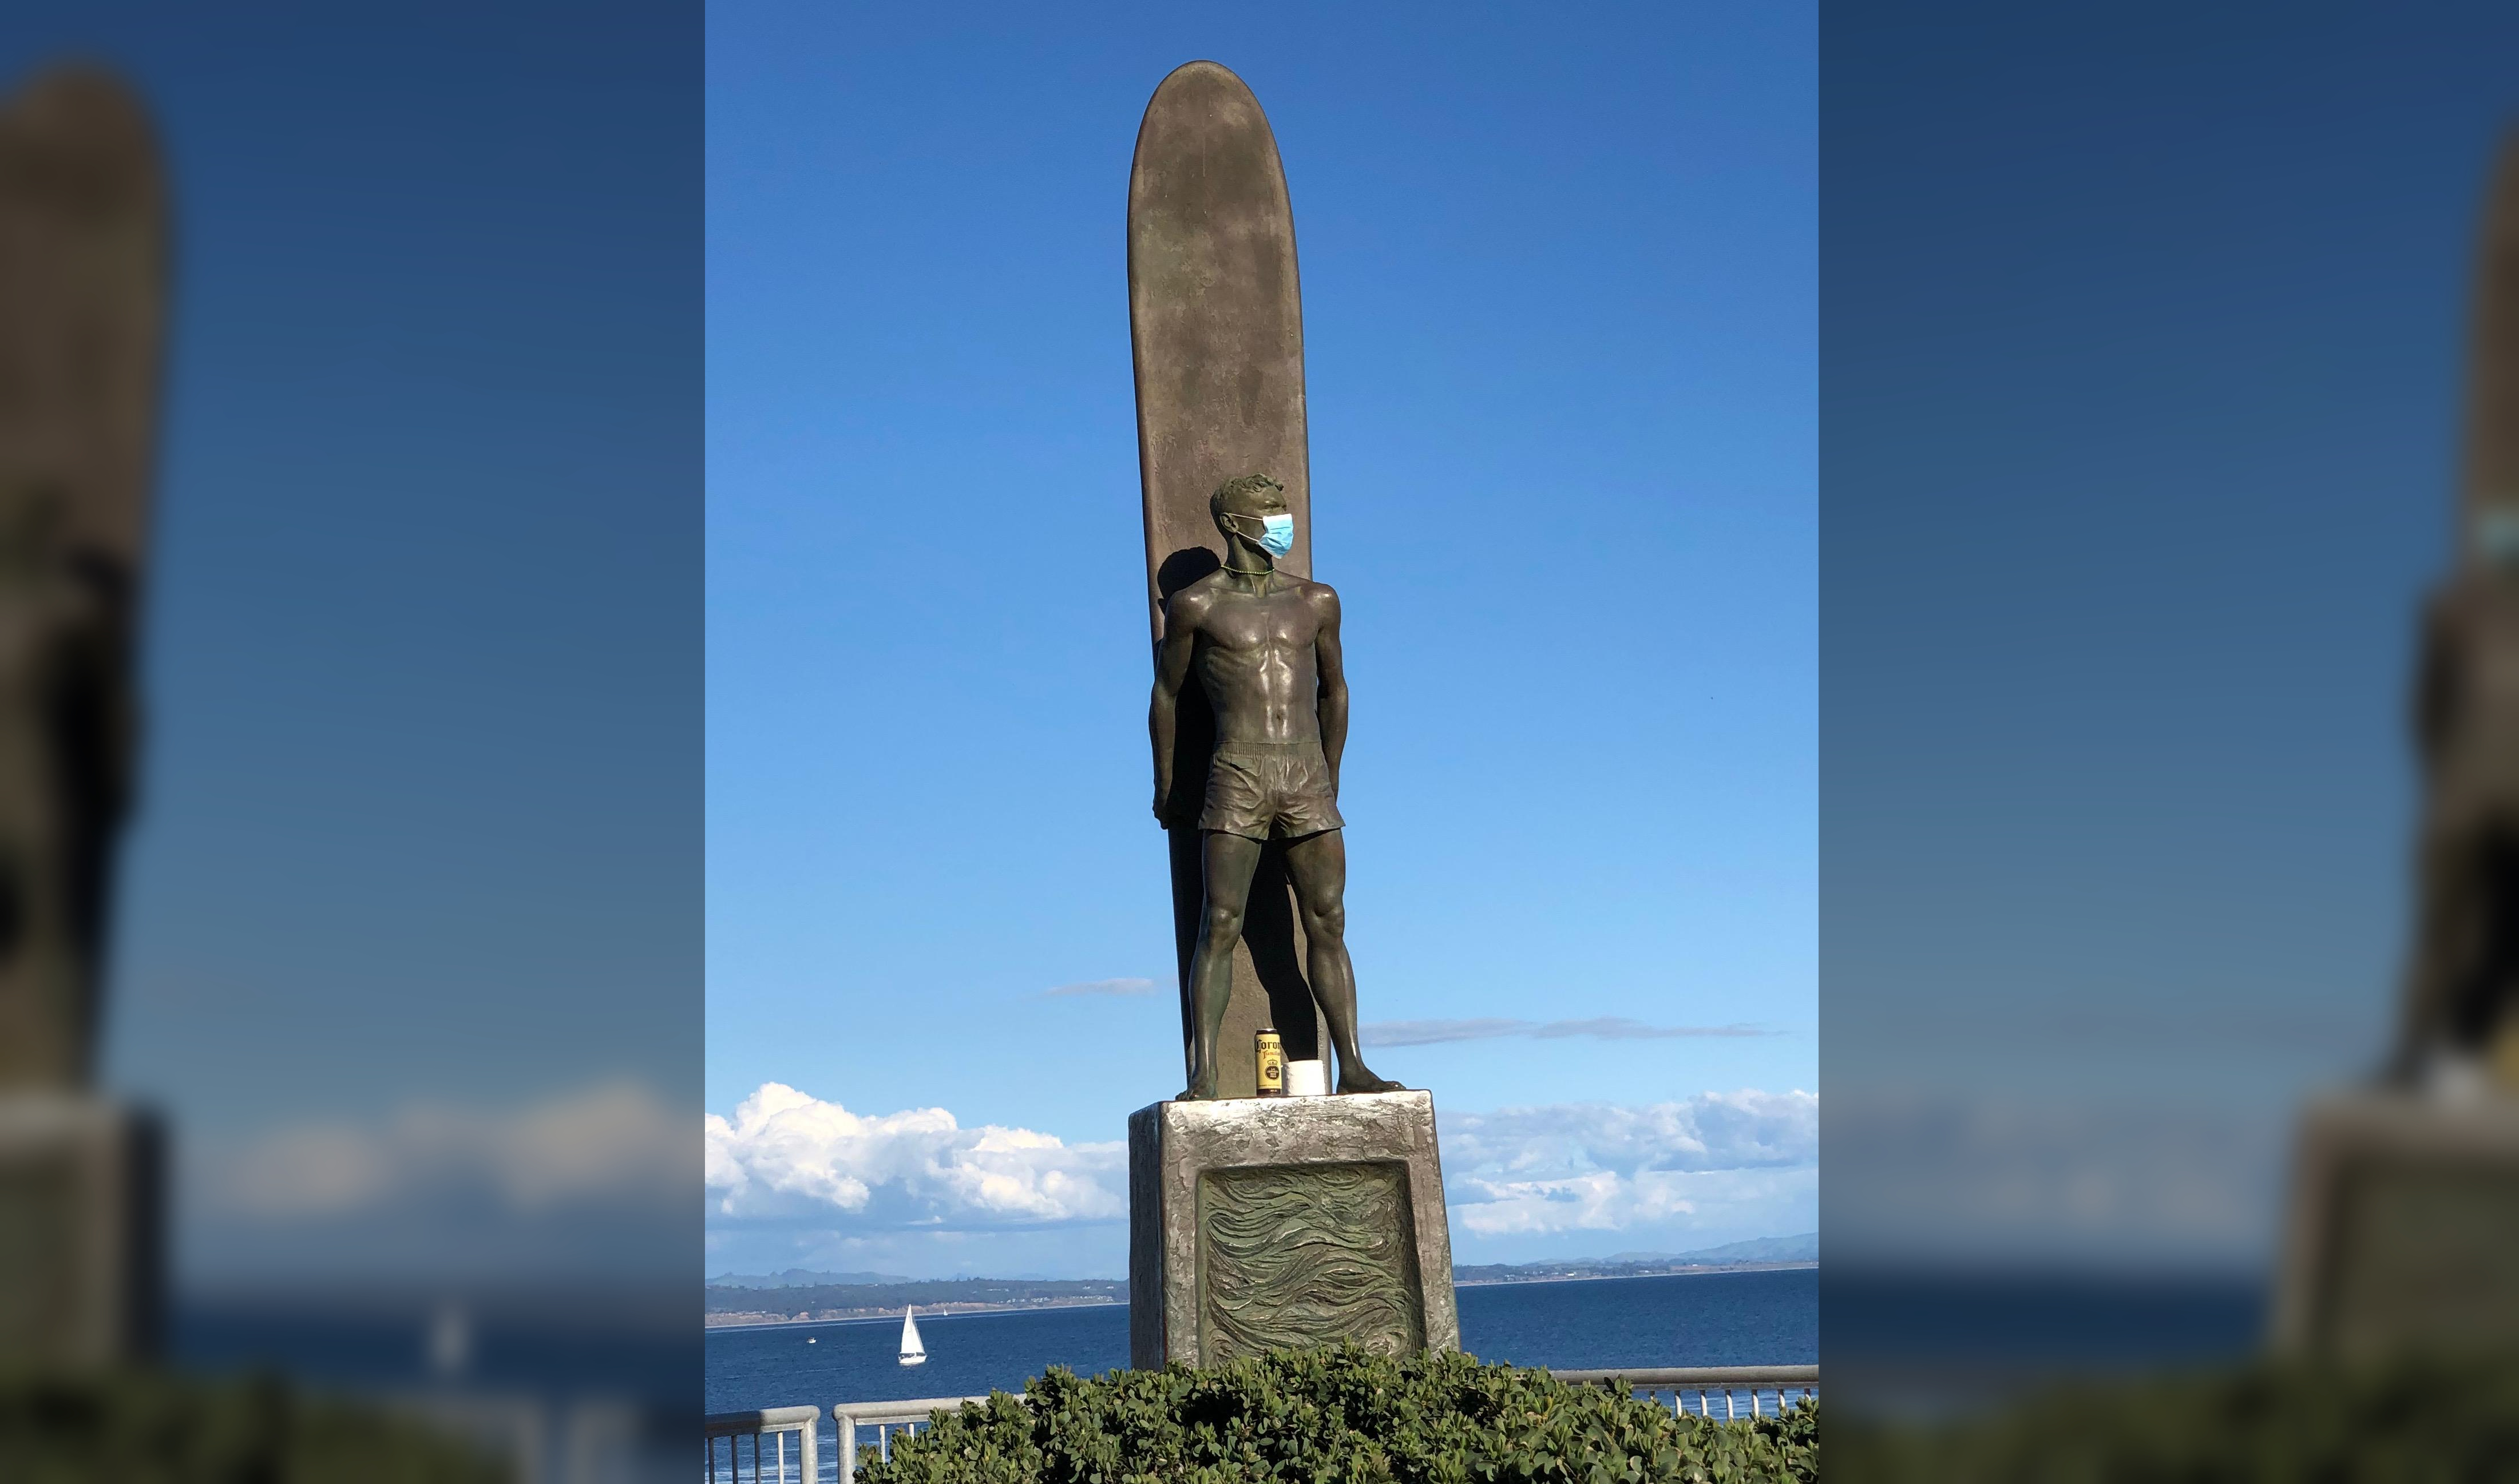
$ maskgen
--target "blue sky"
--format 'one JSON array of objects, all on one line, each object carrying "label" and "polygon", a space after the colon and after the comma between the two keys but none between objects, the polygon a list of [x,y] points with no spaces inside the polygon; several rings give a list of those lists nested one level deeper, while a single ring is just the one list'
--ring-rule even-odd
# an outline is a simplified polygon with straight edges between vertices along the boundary
[{"label": "blue sky", "polygon": [[2414,781],[2405,723],[2416,600],[2448,556],[2477,230],[2489,163],[2519,105],[2506,65],[2519,24],[2507,6],[2290,7],[2281,16],[2151,4],[2086,12],[1960,3],[1831,17],[1823,74],[1827,192],[1825,381],[1825,1009],[1833,1094],[1828,1230],[1836,1254],[2260,1268],[2268,1260],[2292,1114],[2304,1094],[2366,1073],[2385,1050],[2403,947]]},{"label": "blue sky", "polygon": [[[1815,1222],[1814,1108],[1691,1101],[1817,1093],[1817,153],[1813,7],[1480,14],[1352,10],[844,13],[794,5],[717,4],[708,19],[708,1102],[724,1179],[776,1183],[737,1109],[767,1084],[835,1160],[938,1157],[893,1118],[920,1109],[1055,1139],[1080,1167],[1180,1077],[1161,838],[1147,816],[1143,581],[1122,238],[1127,167],[1145,99],[1171,66],[1204,56],[1236,68],[1267,109],[1288,169],[1304,290],[1317,576],[1342,589],[1355,709],[1346,775],[1350,931],[1366,1023],[1623,1020],[1658,1031],[1751,1025],[1756,1036],[1516,1035],[1392,1047],[1376,1067],[1434,1092],[1448,1121],[1513,1110],[1547,1179],[1611,1182],[1590,1226],[1472,1228],[1467,1170],[1452,1171],[1463,1260],[1677,1245],[1806,1230]],[[713,1217],[711,1270],[789,1265],[1119,1271],[1119,1227],[1064,1207],[979,1214],[905,1175],[876,1177],[865,1202],[771,1200]],[[1047,994],[1059,985],[1150,980],[1149,994]]]},{"label": "blue sky", "polygon": [[[0,55],[9,81],[66,53],[104,60],[139,87],[158,118],[175,194],[177,256],[145,660],[147,727],[141,811],[124,859],[107,1065],[109,1082],[174,1114],[184,1275],[204,1282],[508,1272],[686,1271],[699,1018],[699,28],[692,5],[456,6],[352,17],[302,7],[84,6],[76,16],[13,15]],[[585,1196],[599,1218],[562,1233],[523,1209],[580,1214]],[[654,1170],[685,1194],[660,1207]]]},{"label": "blue sky", "polygon": [[[1095,1197],[1125,1112],[1178,1085],[1158,838],[1143,817],[1143,614],[1120,234],[1127,154],[1147,93],[1179,61],[1214,56],[1257,88],[1285,151],[1304,259],[1319,573],[1345,592],[1358,710],[1348,774],[1353,935],[1368,1022],[1433,1025],[1379,1057],[1445,1109],[1465,1259],[1677,1246],[1812,1223],[1823,941],[1834,1095],[1875,1099],[1831,1165],[1927,1199],[1913,1244],[2259,1261],[2291,1107],[2376,1057],[2401,949],[2410,777],[2400,729],[2413,601],[2445,556],[2477,194],[2511,107],[2506,11],[2295,9],[2285,27],[2152,5],[2080,18],[1980,4],[1832,17],[1824,102],[1815,7],[1497,13],[1130,10],[860,16],[738,3],[698,12],[681,5],[447,7],[391,18],[122,5],[14,19],[0,64],[83,51],[128,70],[162,117],[179,199],[179,263],[151,608],[144,807],[125,860],[108,1078],[178,1115],[189,1274],[288,1270],[314,1254],[409,1269],[552,1181],[639,1206],[703,1104],[741,1196],[710,1264],[854,1252],[906,1266],[1111,1270],[1117,1231]],[[2114,1224],[1991,1229],[1970,1169],[2120,1182]],[[777,1188],[845,1155],[880,1178],[858,1208]],[[951,1192],[995,1159],[1019,1198],[985,1210]],[[472,1256],[584,1249],[520,1228]],[[1827,276],[1818,238],[1821,125],[1829,134]],[[1152,994],[1045,992],[1129,980]]]}]

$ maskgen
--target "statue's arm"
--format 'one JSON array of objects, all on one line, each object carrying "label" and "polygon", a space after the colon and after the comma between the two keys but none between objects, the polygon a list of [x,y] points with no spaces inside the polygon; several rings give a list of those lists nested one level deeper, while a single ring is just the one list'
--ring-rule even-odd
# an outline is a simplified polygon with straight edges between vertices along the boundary
[{"label": "statue's arm", "polygon": [[1320,734],[1333,787],[1336,791],[1348,723],[1348,689],[1344,673],[1339,601],[1334,590],[1323,586],[1314,600],[1320,616],[1315,637],[1315,662],[1318,684],[1317,707]]},{"label": "statue's arm", "polygon": [[1186,591],[1176,594],[1167,606],[1164,637],[1157,651],[1156,677],[1150,704],[1149,726],[1154,762],[1154,812],[1159,820],[1166,819],[1166,807],[1172,790],[1178,697],[1189,677],[1195,646],[1196,630],[1202,607]]}]

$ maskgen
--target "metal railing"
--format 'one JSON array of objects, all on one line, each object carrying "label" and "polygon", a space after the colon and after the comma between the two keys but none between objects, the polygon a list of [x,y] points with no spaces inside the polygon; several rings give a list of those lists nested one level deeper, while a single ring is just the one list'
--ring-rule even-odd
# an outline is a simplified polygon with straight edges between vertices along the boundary
[{"label": "metal railing", "polygon": [[1748,1418],[1782,1417],[1790,1407],[1818,1395],[1819,1366],[1766,1367],[1633,1368],[1602,1370],[1555,1370],[1550,1374],[1568,1382],[1609,1385],[1623,1383],[1631,1395],[1642,1394],[1657,1399],[1670,1392],[1675,1415],[1688,1416],[1687,1399],[1693,1395],[1697,1401],[1696,1415],[1715,1418],[1715,1399],[1720,1398],[1721,1419],[1734,1421],[1743,1416],[1738,1399],[1746,1394]]},{"label": "metal railing", "polygon": [[543,1397],[437,1390],[382,1394],[384,1405],[436,1428],[466,1439],[484,1452],[504,1462],[514,1484],[618,1484],[637,1475],[642,1434],[641,1414],[631,1403],[585,1398],[565,1406]]},{"label": "metal railing", "polygon": [[[831,1408],[835,1422],[839,1461],[839,1481],[853,1480],[857,1464],[858,1429],[868,1425],[876,1429],[876,1447],[881,1458],[888,1460],[890,1441],[895,1429],[909,1432],[928,1423],[931,1414],[939,1410],[953,1411],[968,1403],[986,1403],[990,1395],[934,1398],[892,1402],[844,1403]],[[1023,1398],[1022,1392],[1010,1393],[1017,1401]]]},{"label": "metal railing", "polygon": [[[818,1421],[821,1409],[814,1406],[794,1406],[711,1415],[704,1419],[704,1444],[709,1482],[715,1484],[723,1477],[729,1484],[790,1484],[792,1462],[794,1484],[819,1484]],[[751,1439],[749,1474],[743,1470],[743,1439]],[[720,1440],[725,1443],[726,1473],[720,1475]],[[852,1452],[844,1442],[842,1458],[849,1461]],[[773,1451],[765,1453],[765,1439]]]}]

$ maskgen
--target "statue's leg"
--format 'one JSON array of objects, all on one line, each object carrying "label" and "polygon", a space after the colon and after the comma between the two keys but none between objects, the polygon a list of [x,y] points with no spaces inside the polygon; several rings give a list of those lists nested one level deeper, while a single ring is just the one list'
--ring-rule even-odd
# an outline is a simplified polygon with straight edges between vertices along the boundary
[{"label": "statue's leg", "polygon": [[1262,842],[1211,829],[1203,834],[1203,906],[1197,942],[1191,963],[1191,982],[1195,1019],[1189,1085],[1180,1100],[1203,1100],[1217,1097],[1217,1043],[1231,994],[1233,951],[1240,940],[1251,883],[1261,852]]},{"label": "statue's leg", "polygon": [[2490,1045],[2519,1031],[2519,825],[2504,822],[2492,830],[2479,853],[2474,909],[2480,918],[2473,993],[2477,1002],[2473,1018],[2480,1039]]},{"label": "statue's leg", "polygon": [[2476,863],[2466,830],[2435,824],[2427,831],[2421,847],[2415,939],[2404,1005],[2405,1013],[2394,1072],[2401,1081],[2418,1076],[2425,1058],[2438,1048],[2458,1044],[2464,1038],[2457,1023],[2477,945]]},{"label": "statue's leg", "polygon": [[1326,1019],[1338,1060],[1338,1090],[1344,1094],[1402,1090],[1400,1084],[1378,1076],[1363,1063],[1357,1042],[1355,990],[1350,957],[1345,941],[1344,893],[1346,870],[1343,830],[1332,829],[1288,842],[1286,867],[1307,944],[1307,971],[1312,992]]}]

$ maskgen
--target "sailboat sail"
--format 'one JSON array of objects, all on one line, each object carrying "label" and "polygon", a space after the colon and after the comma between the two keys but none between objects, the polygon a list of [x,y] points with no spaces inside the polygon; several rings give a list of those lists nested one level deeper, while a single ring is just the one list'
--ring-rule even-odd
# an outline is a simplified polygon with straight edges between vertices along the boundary
[{"label": "sailboat sail", "polygon": [[903,1366],[915,1366],[923,1363],[927,1358],[925,1348],[914,1319],[914,1306],[909,1306],[906,1311],[900,1345],[899,1364]]}]

